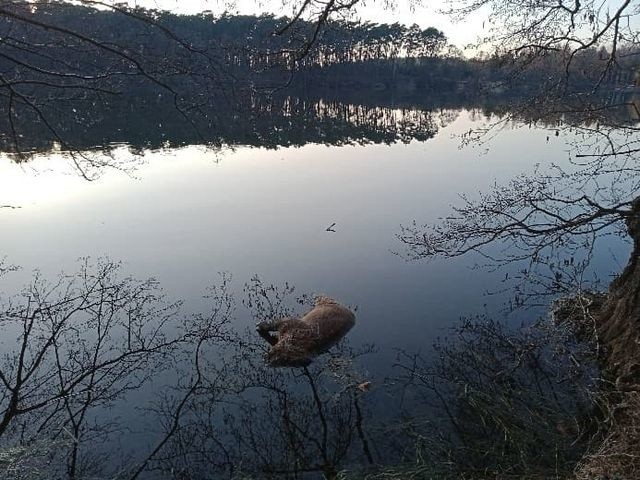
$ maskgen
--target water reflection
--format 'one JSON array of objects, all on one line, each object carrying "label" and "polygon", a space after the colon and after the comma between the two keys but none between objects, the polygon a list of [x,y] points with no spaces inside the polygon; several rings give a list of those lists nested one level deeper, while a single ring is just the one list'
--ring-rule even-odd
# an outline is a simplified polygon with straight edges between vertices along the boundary
[{"label": "water reflection", "polygon": [[[407,142],[413,139],[424,140],[432,138],[447,117],[438,110],[419,109],[409,106],[398,108],[383,106],[368,106],[343,102],[285,97],[276,98],[255,95],[242,98],[222,109],[214,100],[211,107],[198,110],[188,123],[173,112],[170,105],[137,99],[140,104],[128,102],[99,106],[77,102],[73,104],[73,111],[56,117],[60,124],[54,127],[65,132],[65,150],[80,152],[87,150],[109,150],[112,145],[129,145],[133,152],[198,144],[214,146],[229,145],[245,145],[272,148],[284,146],[299,146],[309,143],[321,143],[329,145],[340,145],[352,143],[380,143]],[[54,151],[61,146],[45,125],[25,117],[13,127],[22,131],[19,152],[23,154]],[[0,125],[0,130],[6,132],[0,136],[0,150],[17,153],[8,125]]]},{"label": "water reflection", "polygon": [[[553,474],[568,472],[585,447],[589,425],[589,380],[596,371],[588,352],[570,334],[544,323],[515,331],[485,319],[467,320],[453,331],[456,337],[438,344],[435,357],[400,350],[395,374],[385,379],[366,371],[375,350],[370,344],[355,348],[343,342],[308,367],[272,368],[263,360],[268,347],[254,331],[237,329],[233,320],[237,299],[229,292],[229,277],[225,275],[206,294],[209,310],[201,314],[181,314],[179,303],[165,300],[155,280],[133,280],[117,265],[106,260],[93,264],[83,261],[75,274],[49,282],[37,276],[21,294],[2,306],[3,336],[18,339],[5,346],[0,378],[6,387],[0,401],[2,424],[3,478],[15,478],[16,469],[45,471],[63,478],[165,478],[188,479],[223,478],[336,478],[347,470],[353,475],[441,475],[440,479],[477,471]],[[269,318],[291,316],[310,305],[311,295],[298,293],[293,285],[269,285],[256,277],[245,284],[242,300],[256,324]],[[137,448],[128,437],[127,422],[112,412],[129,409],[134,398],[156,427]],[[117,455],[112,447],[118,438],[125,438]]]},{"label": "water reflection", "polygon": [[[580,381],[597,368],[590,358],[581,362],[580,348],[569,333],[532,329],[513,332],[486,320],[462,323],[453,342],[440,344],[437,357],[424,353],[438,331],[465,313],[479,311],[481,302],[490,319],[501,299],[481,297],[488,288],[507,286],[501,274],[469,274],[468,263],[419,265],[403,263],[389,252],[399,223],[418,215],[429,220],[446,214],[458,192],[474,190],[512,176],[543,156],[557,160],[565,145],[543,128],[514,131],[494,143],[491,158],[470,156],[447,138],[477,126],[482,113],[355,105],[287,98],[279,105],[254,99],[249,119],[231,116],[212,130],[212,142],[272,147],[317,142],[302,149],[237,149],[223,165],[212,166],[206,152],[191,148],[148,153],[152,158],[141,182],[114,183],[108,178],[62,203],[41,205],[6,215],[3,248],[11,260],[57,272],[63,264],[71,276],[40,275],[3,307],[3,338],[18,340],[4,345],[1,443],[14,471],[48,471],[70,479],[119,471],[123,478],[209,478],[213,475],[298,478],[308,476],[336,477],[342,471],[388,475],[461,475],[461,471],[524,472],[535,463],[545,475],[568,469],[583,450],[590,426],[584,419],[591,384]],[[343,343],[307,368],[274,370],[263,362],[268,347],[247,324],[300,313],[310,308],[310,295],[299,295],[293,286],[273,287],[254,278],[240,295],[234,292],[227,276],[203,299],[195,298],[217,269],[233,271],[242,281],[257,271],[279,280],[291,277],[299,289],[331,294],[358,307],[359,323],[349,335],[352,346]],[[107,128],[94,141],[126,141],[132,150],[196,141],[185,126],[174,129],[143,123],[129,133]],[[127,262],[124,272],[111,262],[70,266],[77,254],[106,252]],[[147,417],[153,428],[137,435],[145,440],[137,443],[126,427],[141,429],[139,415],[126,410],[152,403]],[[162,295],[159,284],[187,300],[183,310]],[[399,371],[390,372],[389,349],[400,347]],[[596,272],[606,274],[616,269],[606,251]],[[132,280],[128,274],[157,274],[163,282]],[[541,456],[536,448],[542,441],[554,458]],[[558,283],[556,265],[545,280]],[[371,340],[387,352],[376,353]],[[519,312],[516,320],[531,320]]]},{"label": "water reflection", "polygon": [[[301,92],[298,96],[218,93],[202,104],[194,105],[186,121],[167,98],[142,95],[115,97],[108,102],[79,98],[70,103],[60,99],[59,104],[54,102],[56,112],[46,124],[29,114],[16,116],[9,125],[7,117],[0,118],[0,150],[17,162],[24,162],[38,155],[64,154],[83,177],[94,180],[105,168],[132,171],[138,167],[146,151],[200,145],[214,148],[244,146],[267,148],[298,147],[311,143],[335,146],[351,145],[407,143],[432,139],[438,132],[456,120],[463,109],[473,112],[477,121],[492,120],[494,129],[508,122],[510,127],[529,124],[550,128],[561,126],[587,130],[594,125],[614,131],[633,126],[637,117],[632,97],[595,99],[599,104],[587,110],[567,108],[560,111],[542,109],[535,105],[515,109],[512,105],[514,98],[500,95],[484,96],[470,92],[462,92],[458,95],[389,97],[385,92],[369,92],[363,96],[355,92],[337,94],[332,91]],[[471,130],[467,141],[490,130]],[[126,147],[131,155],[122,156],[122,147]]]}]

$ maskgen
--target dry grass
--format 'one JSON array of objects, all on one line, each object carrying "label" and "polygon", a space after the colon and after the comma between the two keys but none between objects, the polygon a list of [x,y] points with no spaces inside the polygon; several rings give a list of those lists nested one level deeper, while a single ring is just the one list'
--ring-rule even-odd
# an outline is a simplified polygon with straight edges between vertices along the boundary
[{"label": "dry grass", "polygon": [[640,391],[629,391],[627,392],[618,392],[608,395],[607,416],[601,423],[601,431],[593,439],[594,446],[589,450],[578,464],[575,471],[575,480],[611,479],[628,480],[640,478]]}]

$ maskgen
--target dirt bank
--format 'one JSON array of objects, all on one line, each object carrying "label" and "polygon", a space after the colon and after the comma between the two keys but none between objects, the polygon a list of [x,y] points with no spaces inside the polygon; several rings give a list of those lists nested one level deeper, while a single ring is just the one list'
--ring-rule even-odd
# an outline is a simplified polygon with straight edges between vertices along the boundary
[{"label": "dirt bank", "polygon": [[591,307],[584,310],[583,323],[579,328],[581,336],[588,334],[595,349],[603,376],[600,391],[596,393],[595,399],[602,417],[598,429],[594,433],[591,447],[576,469],[575,475],[578,480],[609,479],[629,480],[640,478],[640,196],[634,203],[626,222],[629,233],[635,244],[627,266],[619,277],[611,284],[607,295],[592,303]]}]

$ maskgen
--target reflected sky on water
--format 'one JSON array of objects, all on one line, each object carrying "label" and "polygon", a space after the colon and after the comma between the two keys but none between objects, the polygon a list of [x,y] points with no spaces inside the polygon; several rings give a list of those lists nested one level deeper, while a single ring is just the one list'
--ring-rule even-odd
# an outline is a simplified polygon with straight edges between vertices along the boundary
[{"label": "reflected sky on water", "polygon": [[[476,259],[421,262],[408,262],[392,252],[402,252],[402,246],[395,237],[401,224],[415,219],[426,224],[446,215],[460,193],[475,194],[519,174],[533,171],[535,165],[567,161],[567,138],[544,129],[522,127],[502,132],[491,142],[489,151],[482,146],[461,148],[461,134],[483,122],[464,110],[453,122],[440,129],[432,140],[405,144],[329,146],[318,144],[272,150],[244,147],[214,151],[199,146],[146,152],[143,165],[130,176],[110,170],[93,183],[74,175],[65,158],[39,158],[23,167],[5,160],[0,165],[0,204],[22,207],[0,210],[3,228],[1,252],[9,262],[25,267],[22,274],[3,281],[5,291],[14,290],[36,267],[52,277],[61,270],[75,271],[78,256],[107,257],[125,262],[125,271],[138,277],[157,277],[170,296],[186,299],[188,309],[196,310],[204,305],[201,295],[222,270],[232,273],[238,293],[254,273],[269,283],[291,282],[300,292],[325,293],[358,308],[358,324],[349,336],[354,340],[410,349],[430,345],[437,334],[461,316],[496,310],[505,297],[486,297],[485,292],[501,288],[504,274],[469,269]],[[598,254],[594,262],[603,279],[619,269],[611,254],[623,265],[626,261],[626,245],[613,240],[609,249]],[[242,309],[238,310],[238,323],[251,323]],[[116,157],[130,155],[124,147],[114,153]],[[325,231],[335,221],[335,233]]]}]

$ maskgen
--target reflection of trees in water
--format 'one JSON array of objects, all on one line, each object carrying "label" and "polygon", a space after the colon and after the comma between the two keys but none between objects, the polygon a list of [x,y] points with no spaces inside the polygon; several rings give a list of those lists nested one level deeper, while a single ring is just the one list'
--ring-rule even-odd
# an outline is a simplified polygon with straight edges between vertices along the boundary
[{"label": "reflection of trees in water", "polygon": [[[372,108],[361,105],[353,105],[337,103],[329,103],[320,100],[312,106],[319,118],[342,118],[355,128],[367,127],[391,139],[384,142],[389,143],[399,141],[407,143],[412,140],[425,141],[433,137],[438,130],[438,126],[443,126],[446,117],[439,112],[427,112],[410,108]],[[359,138],[352,138],[351,141],[359,141]]]},{"label": "reflection of trees in water", "polygon": [[[587,424],[581,416],[589,406],[585,376],[595,372],[588,358],[568,333],[550,332],[539,326],[515,332],[491,322],[465,322],[457,329],[455,339],[438,344],[434,361],[405,351],[398,359],[399,370],[385,385],[378,375],[364,373],[371,345],[354,348],[344,343],[306,368],[269,369],[263,359],[269,346],[254,331],[234,332],[230,323],[235,309],[226,275],[207,295],[212,309],[205,314],[181,315],[179,303],[167,302],[156,282],[123,277],[118,266],[105,260],[94,265],[83,262],[78,273],[48,283],[38,277],[19,295],[3,305],[3,336],[17,341],[6,341],[0,379],[5,386],[1,397],[3,478],[20,478],[16,471],[55,474],[62,478],[85,478],[118,470],[118,478],[143,478],[147,475],[182,479],[248,477],[294,478],[321,476],[335,479],[341,471],[375,475],[434,472],[454,478],[481,470],[502,473],[521,471],[530,465],[566,470],[588,438]],[[103,456],[101,441],[107,453],[129,425],[118,420],[117,410],[130,403],[132,392],[153,389],[154,440],[147,452],[119,450],[117,458]],[[272,287],[255,278],[245,285],[243,301],[256,322],[290,315],[310,304],[309,295],[296,295],[293,286]],[[415,464],[416,447],[422,460]]]},{"label": "reflection of trees in water", "polygon": [[[373,464],[374,456],[367,430],[371,419],[365,406],[367,393],[362,385],[364,377],[359,372],[360,357],[373,351],[368,345],[356,350],[343,343],[329,355],[319,359],[309,367],[273,369],[263,361],[268,345],[253,332],[245,332],[214,361],[210,359],[204,368],[207,378],[224,378],[227,383],[223,388],[217,382],[207,382],[190,400],[180,427],[154,465],[159,469],[178,478],[198,479],[235,476],[293,478],[312,474],[333,478],[348,464]],[[255,277],[245,287],[245,303],[256,321],[293,315],[292,303],[309,306],[309,297],[305,295],[293,299],[295,289],[287,285],[280,287],[265,284]]]},{"label": "reflection of trees in water", "polygon": [[[261,96],[252,96],[223,113],[212,110],[199,116],[195,130],[171,113],[171,108],[160,100],[156,103],[140,98],[127,105],[105,104],[102,111],[89,112],[91,105],[74,103],[75,114],[61,115],[61,122],[74,122],[75,115],[80,119],[75,127],[67,130],[68,145],[73,144],[77,150],[70,151],[49,135],[42,124],[30,120],[28,115],[21,117],[19,127],[26,133],[22,147],[29,150],[18,152],[11,150],[11,142],[2,144],[9,157],[18,162],[27,161],[34,156],[56,154],[64,155],[82,176],[93,178],[108,168],[128,171],[136,169],[146,150],[169,148],[193,144],[219,148],[226,145],[245,145],[270,148],[301,146],[311,142],[332,145],[409,142],[413,140],[426,141],[457,118],[465,102],[437,102],[426,109],[412,107],[410,103],[393,106],[364,105],[295,97],[286,97],[276,100]],[[509,111],[497,106],[484,105],[478,109],[469,110],[479,119],[495,118],[499,115],[513,115]],[[520,116],[514,125],[530,121],[527,116]],[[541,125],[552,129],[555,123],[550,119]],[[93,122],[84,121],[87,116],[95,118]],[[123,146],[128,146],[128,153],[123,150]]]},{"label": "reflection of trees in water", "polygon": [[[510,109],[499,107],[482,127],[468,132],[462,141],[471,144],[487,144],[503,128],[529,128],[533,125],[548,128],[547,141],[562,134],[567,148],[567,159],[551,159],[545,167],[535,166],[530,173],[523,173],[476,195],[462,195],[461,200],[440,223],[424,225],[416,221],[404,224],[397,236],[404,245],[406,256],[415,260],[437,257],[455,257],[471,253],[494,267],[504,268],[523,283],[514,300],[515,306],[529,305],[543,296],[572,295],[576,292],[603,287],[594,283],[594,271],[588,267],[595,250],[614,235],[628,239],[625,223],[635,215],[633,205],[640,186],[640,179],[635,157],[638,149],[637,120],[629,115],[627,97],[624,102],[614,98],[603,98],[601,104],[564,104],[551,107],[541,101]],[[549,305],[545,299],[540,305]]]},{"label": "reflection of trees in water", "polygon": [[[638,346],[638,251],[640,203],[640,179],[637,158],[640,149],[635,98],[615,96],[601,104],[593,103],[594,95],[580,99],[537,98],[472,134],[468,141],[483,142],[507,122],[519,123],[523,119],[534,125],[550,125],[559,136],[561,132],[570,135],[568,162],[522,175],[475,197],[466,197],[438,224],[422,225],[416,222],[403,226],[397,237],[406,246],[405,253],[413,259],[475,255],[494,266],[506,268],[507,274],[516,272],[521,284],[514,300],[517,306],[526,305],[529,300],[545,295],[550,299],[562,295],[575,299],[579,306],[568,324],[590,344],[603,375],[595,399],[603,413],[598,432],[576,471],[577,478],[592,478],[613,473],[632,479],[640,469],[637,453],[640,436],[640,420],[637,415],[640,354]],[[593,297],[594,284],[587,274],[589,262],[596,250],[615,234],[634,245],[628,264],[597,304],[584,300]]]},{"label": "reflection of trees in water", "polygon": [[469,475],[480,475],[484,478],[506,475],[510,478],[564,478],[570,474],[587,446],[594,423],[590,417],[596,413],[591,398],[597,372],[591,350],[578,342],[569,330],[544,319],[528,327],[512,328],[484,318],[465,319],[451,330],[451,337],[437,342],[435,346],[435,359],[420,353],[414,354],[402,352],[399,358],[399,382],[407,396],[415,398],[418,407],[408,414],[403,427],[420,452],[418,465],[406,465],[400,468],[415,475],[438,472],[438,478],[465,478]]},{"label": "reflection of trees in water", "polygon": [[359,377],[353,371],[352,361],[360,354],[343,348],[336,351],[329,359],[301,369],[269,369],[262,360],[263,348],[248,337],[241,345],[223,364],[209,365],[208,369],[218,370],[223,366],[232,380],[236,392],[221,399],[219,384],[206,384],[190,402],[181,426],[163,452],[157,457],[156,467],[165,472],[171,472],[179,478],[211,478],[212,474],[218,477],[245,474],[258,479],[267,476],[294,478],[313,472],[333,478],[348,464],[365,465],[374,461],[366,431],[371,418],[365,419],[365,394],[357,388]]},{"label": "reflection of trees in water", "polygon": [[[244,145],[270,148],[300,146],[310,143],[333,145],[408,142],[412,140],[425,141],[433,138],[438,131],[455,120],[462,109],[469,110],[477,121],[492,121],[494,128],[535,124],[545,128],[558,128],[561,121],[565,127],[569,121],[577,135],[587,134],[597,125],[601,132],[606,125],[611,136],[633,128],[627,108],[594,109],[593,115],[586,117],[567,111],[541,116],[536,108],[518,109],[510,107],[508,98],[453,97],[449,96],[422,98],[410,97],[395,101],[387,96],[364,98],[344,92],[338,96],[328,95],[329,100],[316,96],[278,96],[230,94],[212,96],[190,113],[190,123],[175,114],[175,107],[168,96],[126,95],[97,100],[91,96],[68,103],[60,100],[41,108],[52,108],[57,115],[50,115],[56,131],[64,134],[66,142],[62,145],[43,123],[27,111],[15,117],[11,126],[6,117],[0,117],[0,149],[17,161],[26,161],[33,155],[60,151],[67,155],[80,173],[91,178],[105,168],[135,169],[135,154],[149,150],[194,145],[203,145],[217,148],[227,145]],[[116,147],[128,144],[131,155],[127,158],[111,155]],[[16,151],[10,133],[13,129],[21,133],[20,151]],[[478,141],[477,135],[466,139]],[[492,130],[482,130],[486,136]]]},{"label": "reflection of trees in water", "polygon": [[[71,105],[62,104],[58,106],[57,129],[65,133],[66,142],[63,146],[50,133],[48,127],[27,114],[15,118],[13,127],[5,124],[6,118],[0,117],[0,132],[15,128],[24,133],[20,152],[14,150],[10,135],[0,134],[0,147],[14,160],[20,162],[27,161],[34,156],[58,153],[64,155],[80,174],[87,178],[96,178],[106,167],[127,171],[135,169],[146,150],[169,148],[190,145],[202,145],[213,148],[240,145],[268,148],[300,146],[310,143],[333,145],[408,142],[414,139],[423,141],[432,138],[451,117],[442,112],[409,108],[397,108],[355,105],[287,97],[277,99],[254,95],[239,99],[225,109],[220,108],[221,102],[210,99],[210,107],[203,106],[192,115],[192,124],[187,123],[173,112],[173,107],[162,98],[128,98],[118,103],[113,99],[96,107],[92,101],[76,101]],[[121,146],[128,146],[128,154],[121,149],[116,151]]]},{"label": "reflection of trees in water", "polygon": [[179,303],[166,302],[158,284],[153,280],[139,281],[122,275],[118,265],[108,261],[101,261],[93,265],[84,260],[74,275],[62,275],[52,283],[37,275],[19,295],[5,300],[2,309],[0,329],[6,341],[2,347],[2,361],[0,368],[0,443],[12,461],[2,464],[3,478],[10,476],[21,478],[23,469],[41,463],[41,469],[64,478],[87,478],[104,471],[105,465],[96,446],[108,444],[127,427],[113,417],[111,409],[118,405],[131,393],[148,384],[154,377],[191,354],[193,344],[223,338],[227,318],[215,311],[211,315],[179,318]]},{"label": "reflection of trees in water", "polygon": [[[47,153],[58,149],[64,151],[80,174],[92,179],[104,168],[113,167],[127,170],[135,162],[109,157],[114,145],[129,145],[132,152],[188,145],[205,145],[215,147],[226,145],[246,145],[271,148],[319,143],[330,145],[407,142],[414,139],[424,141],[433,137],[439,129],[452,121],[461,109],[471,109],[484,116],[514,119],[520,123],[540,122],[540,111],[546,111],[542,125],[549,127],[567,121],[587,129],[597,125],[628,125],[631,103],[625,98],[598,98],[591,96],[585,100],[593,104],[592,115],[585,117],[583,108],[565,108],[552,114],[546,106],[537,104],[516,110],[513,106],[519,102],[518,91],[486,94],[470,89],[454,92],[432,92],[428,95],[372,90],[361,91],[347,88],[336,90],[299,85],[288,90],[292,96],[259,94],[248,88],[231,89],[219,84],[205,88],[197,82],[200,76],[194,73],[187,84],[178,86],[191,92],[183,98],[176,97],[177,86],[167,89],[153,83],[149,85],[138,78],[142,73],[136,70],[130,84],[117,89],[118,94],[107,94],[98,89],[84,88],[65,96],[56,89],[45,85],[30,85],[29,93],[38,108],[20,101],[12,105],[11,115],[0,116],[0,149],[19,161],[27,160],[33,153]],[[612,103],[619,104],[619,108],[601,108]],[[205,69],[213,66],[206,62]]]},{"label": "reflection of trees in water", "polygon": [[[26,359],[37,358],[42,347],[48,352],[26,382],[21,381],[19,347],[10,358],[2,415],[8,422],[1,440],[15,458],[11,464],[25,466],[23,451],[44,450],[46,455],[34,455],[32,462],[53,455],[46,467],[76,479],[98,468],[88,446],[100,438],[107,444],[117,433],[118,425],[98,423],[100,411],[123,400],[130,391],[146,385],[161,365],[180,363],[179,383],[157,408],[166,434],[152,447],[147,459],[127,469],[130,477],[158,470],[179,478],[207,478],[213,470],[227,476],[241,472],[259,477],[268,475],[294,478],[313,473],[331,476],[344,469],[358,470],[373,460],[393,472],[452,475],[488,469],[500,473],[555,467],[567,472],[584,447],[595,456],[611,452],[611,442],[632,444],[638,433],[607,427],[608,443],[586,442],[603,437],[605,429],[594,433],[584,418],[590,382],[579,384],[585,369],[593,372],[591,364],[576,357],[574,341],[569,335],[565,344],[544,330],[507,333],[498,326],[463,325],[462,348],[441,346],[439,363],[427,363],[423,357],[405,357],[401,364],[406,371],[394,380],[407,381],[407,397],[426,400],[425,404],[413,403],[410,411],[392,411],[382,424],[377,422],[378,405],[356,387],[366,379],[357,373],[358,355],[344,348],[306,370],[269,370],[261,359],[266,346],[252,333],[242,334],[217,330],[229,317],[229,297],[219,295],[211,299],[219,314],[191,317],[154,349],[151,342],[140,353],[145,359],[103,372],[101,364],[92,363],[91,353],[102,348],[113,355],[123,348],[121,337],[132,329],[123,319],[145,319],[145,310],[127,306],[130,297],[102,297],[67,318],[65,312],[90,292],[85,278],[102,277],[102,273],[79,274],[72,289],[65,282],[32,305],[16,301],[5,325],[31,336],[29,312],[36,312],[39,327],[69,323],[49,345],[46,338],[58,335],[54,326],[30,339]],[[505,240],[502,251],[490,261],[530,263],[519,274],[541,287],[534,295],[571,291],[576,284],[583,288],[584,258],[580,257],[599,235],[605,235],[624,218],[632,228],[637,215],[630,198],[638,174],[633,166],[620,169],[620,156],[603,153],[595,162],[584,156],[574,171],[544,172],[534,179],[524,177],[466,204],[429,234],[417,227],[402,238],[418,257],[437,255],[453,256],[484,247],[487,241]],[[352,142],[363,131],[370,137],[405,141],[416,124],[422,133],[438,129],[438,121],[452,118],[451,110],[436,114],[412,110],[371,108],[327,102],[308,103],[291,98],[284,100],[274,122],[274,102],[253,100],[248,131],[237,134],[272,147],[291,139],[290,132],[328,142]],[[622,361],[636,354],[633,332],[624,330],[624,319],[638,317],[626,295],[637,291],[637,272],[632,267],[602,314],[583,305],[582,327],[596,333],[589,341],[603,346],[600,363],[623,365],[618,371],[604,369],[603,384],[614,385],[613,394],[634,405],[634,394],[624,390],[638,378],[635,364]],[[246,294],[256,321],[286,314],[281,291],[254,284]],[[606,418],[605,426],[616,426],[615,403],[608,397],[599,397],[593,411]],[[102,303],[117,319],[97,348],[92,333],[103,321]],[[128,284],[107,275],[99,288],[109,291],[133,289],[137,282]],[[95,377],[101,388],[72,380],[94,370],[105,374]],[[533,448],[542,442],[560,463],[552,463]],[[150,312],[163,303],[150,290],[145,297]],[[413,470],[401,461],[413,458],[415,447],[420,451],[420,465]],[[55,359],[56,345],[63,345],[71,365]],[[343,126],[332,131],[318,130],[318,125]],[[434,404],[444,408],[442,417],[434,417]],[[387,434],[391,423],[401,423],[394,435]],[[14,389],[27,392],[12,403]],[[549,119],[547,124],[559,128],[561,119]],[[64,372],[60,386],[55,384],[58,371]],[[548,250],[566,256],[558,261]],[[584,123],[585,132],[598,123]],[[618,325],[603,321],[618,317]],[[248,125],[239,117],[234,125]]]},{"label": "reflection of trees in water", "polygon": [[[212,310],[204,315],[180,316],[179,303],[166,302],[156,281],[122,278],[118,265],[104,261],[92,266],[84,261],[78,273],[50,283],[37,276],[22,293],[3,306],[2,315],[3,336],[17,341],[5,343],[0,378],[2,384],[0,434],[3,456],[3,478],[18,476],[27,471],[43,471],[65,478],[87,478],[113,470],[129,452],[121,452],[121,458],[101,458],[99,443],[107,452],[126,426],[110,413],[125,403],[131,393],[155,382],[153,378],[175,368],[176,379],[169,393],[156,402],[156,419],[165,429],[145,458],[134,461],[120,473],[123,478],[137,478],[150,470],[181,478],[211,478],[212,471],[228,476],[239,471],[289,476],[314,471],[334,477],[347,458],[361,457],[372,459],[364,429],[364,410],[357,385],[362,382],[351,363],[371,349],[365,346],[359,353],[344,346],[327,360],[305,369],[271,369],[262,360],[267,347],[255,333],[233,334],[228,327],[234,302],[226,291],[227,277],[208,294]],[[247,287],[247,298],[258,318],[284,311],[273,302],[293,291],[265,287],[257,280]]]},{"label": "reflection of trees in water", "polygon": [[[58,129],[64,130],[67,141],[62,150],[68,151],[69,144],[79,152],[97,149],[107,149],[114,144],[129,144],[135,149],[153,149],[194,144],[217,146],[226,145],[246,145],[262,147],[299,146],[309,143],[336,145],[351,143],[392,143],[414,139],[425,140],[434,136],[438,129],[438,112],[409,108],[395,109],[386,107],[362,106],[287,97],[277,99],[253,95],[240,99],[221,112],[219,102],[210,98],[210,107],[203,106],[192,116],[193,124],[186,123],[172,112],[173,107],[162,98],[127,98],[120,102],[113,99],[97,106],[91,101],[76,101],[72,105],[59,104]],[[6,124],[6,119],[0,118],[2,132],[7,132],[12,128],[19,129],[23,134],[21,153],[50,151],[58,142],[47,132],[47,128],[28,114],[15,119],[13,127]],[[17,154],[8,135],[2,135],[2,150]]]}]

